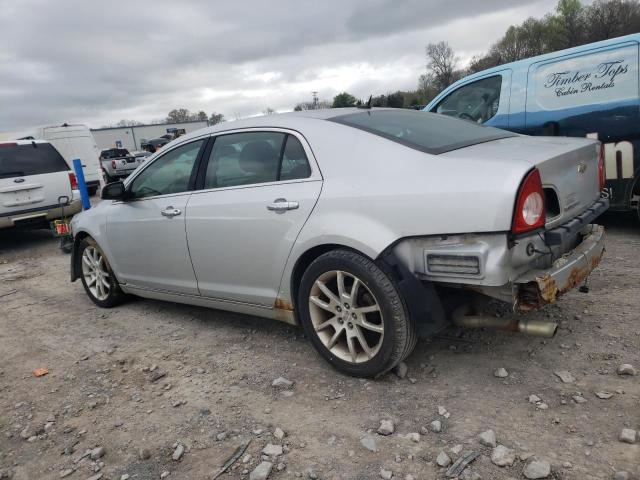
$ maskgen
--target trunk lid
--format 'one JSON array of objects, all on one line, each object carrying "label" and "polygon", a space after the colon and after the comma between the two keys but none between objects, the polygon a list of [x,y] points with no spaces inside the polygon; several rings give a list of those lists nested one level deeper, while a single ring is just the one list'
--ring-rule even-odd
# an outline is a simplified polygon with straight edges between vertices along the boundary
[{"label": "trunk lid", "polygon": [[558,137],[537,137],[517,136],[484,143],[443,154],[449,156],[487,158],[502,160],[522,161],[539,169],[545,195],[545,205],[547,216],[546,227],[551,228],[566,222],[586,209],[600,197],[598,166],[599,142],[590,139]]}]

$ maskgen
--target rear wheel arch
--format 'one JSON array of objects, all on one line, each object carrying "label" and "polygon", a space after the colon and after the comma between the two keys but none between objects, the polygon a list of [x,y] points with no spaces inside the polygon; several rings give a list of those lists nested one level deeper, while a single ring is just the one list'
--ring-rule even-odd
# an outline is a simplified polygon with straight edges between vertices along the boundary
[{"label": "rear wheel arch", "polygon": [[340,244],[333,243],[329,244],[323,244],[314,246],[303,253],[297,260],[292,271],[290,286],[292,302],[294,306],[294,312],[297,312],[297,301],[301,279],[310,264],[316,259],[322,255],[330,251],[340,249],[345,250],[349,250],[362,255],[366,255],[356,249]]}]

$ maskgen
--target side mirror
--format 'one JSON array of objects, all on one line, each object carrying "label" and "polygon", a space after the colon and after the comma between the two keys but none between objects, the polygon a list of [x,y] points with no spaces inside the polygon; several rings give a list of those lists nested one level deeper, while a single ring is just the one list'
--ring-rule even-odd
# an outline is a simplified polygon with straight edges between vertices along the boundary
[{"label": "side mirror", "polygon": [[124,184],[122,181],[117,181],[108,184],[104,186],[101,192],[101,199],[106,200],[125,200],[126,192]]}]

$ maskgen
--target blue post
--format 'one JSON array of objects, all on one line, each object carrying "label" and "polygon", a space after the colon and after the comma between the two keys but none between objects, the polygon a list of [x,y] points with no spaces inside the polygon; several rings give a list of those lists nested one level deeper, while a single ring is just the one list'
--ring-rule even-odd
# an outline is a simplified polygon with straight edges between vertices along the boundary
[{"label": "blue post", "polygon": [[83,210],[87,210],[91,208],[89,197],[83,172],[81,160],[79,159],[74,159],[73,164],[79,189],[82,202]]}]

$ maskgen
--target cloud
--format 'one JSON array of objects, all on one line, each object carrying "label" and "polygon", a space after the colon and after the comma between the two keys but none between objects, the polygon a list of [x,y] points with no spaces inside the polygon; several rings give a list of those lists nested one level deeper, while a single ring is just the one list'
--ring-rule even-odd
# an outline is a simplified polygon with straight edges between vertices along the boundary
[{"label": "cloud", "polygon": [[95,128],[125,118],[147,121],[165,117],[168,111],[177,107],[223,113],[229,118],[258,114],[268,107],[288,111],[298,102],[310,99],[312,90],[328,99],[343,89],[361,97],[415,87],[419,75],[424,72],[424,48],[427,43],[446,39],[464,60],[487,49],[510,24],[517,23],[532,15],[539,16],[552,9],[556,0],[521,1],[505,0],[393,0],[330,0],[310,3],[297,0],[194,1],[178,2],[168,0],[91,2],[84,0],[25,0],[4,3],[0,13],[0,131],[67,121],[88,123]]}]

